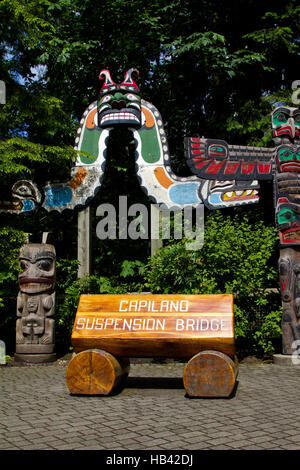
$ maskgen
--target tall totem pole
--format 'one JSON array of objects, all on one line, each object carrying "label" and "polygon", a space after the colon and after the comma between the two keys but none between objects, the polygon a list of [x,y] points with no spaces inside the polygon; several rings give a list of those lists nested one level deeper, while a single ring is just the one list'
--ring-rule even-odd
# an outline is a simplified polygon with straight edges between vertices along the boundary
[{"label": "tall totem pole", "polygon": [[188,151],[188,163],[193,173],[204,179],[245,181],[250,180],[273,180],[274,190],[275,220],[279,238],[280,255],[279,260],[279,275],[283,310],[282,325],[282,354],[292,354],[300,343],[294,343],[300,339],[300,199],[300,109],[282,106],[277,108],[271,113],[272,135],[275,145],[275,149],[232,146],[221,140],[215,140],[187,138],[186,144]]},{"label": "tall totem pole", "polygon": [[279,260],[279,271],[283,313],[282,322],[283,354],[292,354],[298,344],[293,342],[300,340],[300,217],[300,179],[299,175],[300,167],[300,110],[295,108],[285,108],[277,108],[272,115],[272,126],[273,138],[276,145],[275,160],[274,190],[276,209],[276,224],[279,236],[280,255]]}]

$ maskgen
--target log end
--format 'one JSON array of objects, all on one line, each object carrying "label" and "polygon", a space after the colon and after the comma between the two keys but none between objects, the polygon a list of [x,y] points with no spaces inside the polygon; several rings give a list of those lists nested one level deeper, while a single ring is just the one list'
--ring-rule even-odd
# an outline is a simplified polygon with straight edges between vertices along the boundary
[{"label": "log end", "polygon": [[191,358],[184,370],[183,382],[187,395],[191,397],[228,397],[232,394],[236,381],[238,370],[238,365],[228,356],[218,351],[202,351]]},{"label": "log end", "polygon": [[114,391],[121,382],[125,380],[128,375],[130,366],[129,360],[125,358],[118,359],[105,351],[97,349],[89,349],[76,354],[70,361],[66,370],[66,383],[71,394],[90,395],[108,395]]}]

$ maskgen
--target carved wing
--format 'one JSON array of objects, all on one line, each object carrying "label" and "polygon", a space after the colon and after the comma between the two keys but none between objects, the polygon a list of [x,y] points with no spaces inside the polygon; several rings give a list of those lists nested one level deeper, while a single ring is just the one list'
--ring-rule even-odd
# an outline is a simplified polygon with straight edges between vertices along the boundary
[{"label": "carved wing", "polygon": [[274,149],[270,148],[230,145],[223,140],[190,137],[185,139],[185,148],[188,165],[193,173],[202,179],[217,180],[268,180],[272,179],[273,171]]}]

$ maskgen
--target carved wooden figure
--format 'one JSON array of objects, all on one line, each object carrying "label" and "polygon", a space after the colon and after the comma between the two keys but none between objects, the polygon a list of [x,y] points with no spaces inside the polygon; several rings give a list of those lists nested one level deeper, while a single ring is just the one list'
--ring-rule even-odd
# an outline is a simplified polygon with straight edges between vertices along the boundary
[{"label": "carved wooden figure", "polygon": [[20,289],[17,300],[16,343],[16,349],[15,360],[29,362],[49,362],[54,360],[56,356],[54,352],[55,344],[55,322],[54,318],[55,308],[55,261],[56,257],[54,245],[43,243],[41,244],[26,244],[21,247],[19,258],[20,264],[22,270],[19,275],[19,285]]}]

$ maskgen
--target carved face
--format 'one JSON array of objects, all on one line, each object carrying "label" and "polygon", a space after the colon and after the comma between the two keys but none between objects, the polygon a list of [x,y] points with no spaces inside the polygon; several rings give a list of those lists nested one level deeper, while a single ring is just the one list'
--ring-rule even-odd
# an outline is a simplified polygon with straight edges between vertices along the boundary
[{"label": "carved face", "polygon": [[283,198],[279,198],[276,210],[276,220],[277,226],[279,233],[281,244],[285,245],[300,244],[300,205],[298,204],[290,203],[288,199],[285,197]]},{"label": "carved face", "polygon": [[276,148],[276,158],[278,169],[281,172],[293,171],[300,172],[300,146],[290,145],[283,145]]},{"label": "carved face", "polygon": [[285,142],[292,142],[297,141],[300,137],[300,109],[296,108],[282,106],[277,108],[273,111],[271,115],[272,131],[273,139],[277,140],[277,144]]},{"label": "carved face", "polygon": [[40,192],[36,185],[32,182],[27,180],[20,180],[14,184],[11,191],[12,197],[12,201],[0,201],[0,212],[17,213],[21,213],[25,215],[39,209],[42,197]]},{"label": "carved face", "polygon": [[28,244],[21,247],[19,259],[22,271],[19,275],[19,283],[21,292],[28,293],[26,294],[49,292],[54,289],[55,277],[55,250],[53,245],[45,244]]},{"label": "carved face", "polygon": [[130,69],[126,74],[123,82],[119,85],[114,83],[111,78],[108,70],[102,70],[99,77],[105,77],[105,82],[100,92],[100,96],[98,102],[98,119],[99,127],[106,128],[118,125],[125,125],[129,127],[137,128],[141,127],[141,99],[139,95],[139,89],[131,77],[133,73],[138,73],[136,69]]},{"label": "carved face", "polygon": [[281,251],[281,256],[279,262],[279,272],[281,292],[282,300],[285,302],[292,302],[295,310],[296,316],[299,317],[300,285],[300,265],[299,252],[291,248],[287,248]]}]

